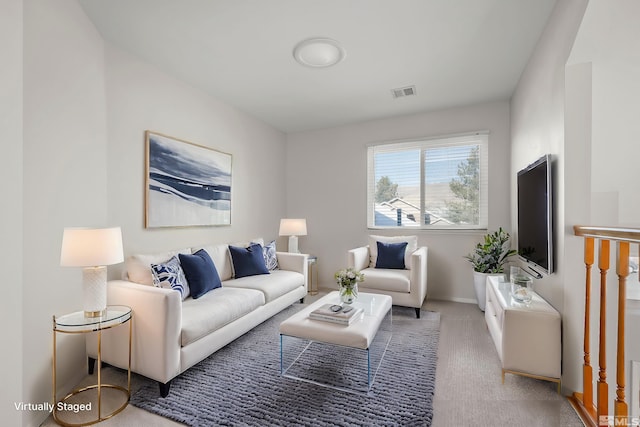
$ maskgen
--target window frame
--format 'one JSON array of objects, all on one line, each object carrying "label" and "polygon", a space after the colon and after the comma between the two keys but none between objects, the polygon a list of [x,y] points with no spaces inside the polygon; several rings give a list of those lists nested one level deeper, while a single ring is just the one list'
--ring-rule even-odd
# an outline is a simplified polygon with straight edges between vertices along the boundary
[{"label": "window frame", "polygon": [[[367,187],[366,192],[367,228],[373,230],[390,230],[394,229],[409,230],[435,230],[439,231],[456,230],[487,230],[489,221],[488,214],[489,172],[489,131],[478,131],[476,132],[446,135],[405,140],[386,141],[367,144]],[[425,225],[424,220],[426,211],[425,204],[427,191],[425,180],[426,175],[425,166],[425,154],[427,149],[439,147],[469,146],[478,144],[479,150],[479,224],[449,224],[441,223]],[[420,223],[416,225],[397,225],[393,226],[375,225],[375,193],[376,189],[375,168],[375,154],[383,152],[397,152],[420,149]]]}]

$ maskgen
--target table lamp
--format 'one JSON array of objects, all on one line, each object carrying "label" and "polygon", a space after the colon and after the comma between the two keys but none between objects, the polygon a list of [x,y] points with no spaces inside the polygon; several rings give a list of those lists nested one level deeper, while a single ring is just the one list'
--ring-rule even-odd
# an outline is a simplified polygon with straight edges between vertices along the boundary
[{"label": "table lamp", "polygon": [[122,232],[120,227],[95,229],[83,228],[65,228],[63,233],[60,266],[83,267],[83,309],[86,317],[99,317],[105,314],[107,302],[107,291],[106,287],[107,277],[107,266],[123,262]]},{"label": "table lamp", "polygon": [[298,236],[303,236],[307,235],[306,219],[296,219],[284,218],[286,219],[281,219],[279,233],[280,236],[289,236],[288,248],[288,252],[293,253],[299,253],[298,246]]}]

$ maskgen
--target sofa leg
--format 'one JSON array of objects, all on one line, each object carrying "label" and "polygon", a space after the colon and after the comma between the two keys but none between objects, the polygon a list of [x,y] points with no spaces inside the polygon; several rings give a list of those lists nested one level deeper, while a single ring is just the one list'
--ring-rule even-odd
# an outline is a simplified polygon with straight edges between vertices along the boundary
[{"label": "sofa leg", "polygon": [[417,319],[420,319],[420,315],[421,309],[419,308],[415,308],[416,314]]},{"label": "sofa leg", "polygon": [[304,297],[300,299],[299,301],[302,305],[304,303]]},{"label": "sofa leg", "polygon": [[93,375],[95,366],[96,359],[91,357],[88,357],[88,373],[89,375]]},{"label": "sofa leg", "polygon": [[158,382],[159,386],[159,389],[161,397],[166,397],[169,393],[171,382],[171,380],[166,383],[164,383]]}]

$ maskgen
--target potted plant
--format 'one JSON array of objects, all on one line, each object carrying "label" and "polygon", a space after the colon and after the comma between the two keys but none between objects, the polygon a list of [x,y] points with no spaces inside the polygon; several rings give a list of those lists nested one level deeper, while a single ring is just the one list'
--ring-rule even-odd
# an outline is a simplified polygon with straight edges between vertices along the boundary
[{"label": "potted plant", "polygon": [[486,279],[488,275],[504,275],[504,266],[509,258],[517,254],[516,250],[510,248],[509,241],[510,235],[500,227],[499,230],[484,236],[484,241],[477,244],[474,251],[464,257],[473,265],[474,275],[474,287],[479,308],[483,311],[485,310],[486,288]]}]

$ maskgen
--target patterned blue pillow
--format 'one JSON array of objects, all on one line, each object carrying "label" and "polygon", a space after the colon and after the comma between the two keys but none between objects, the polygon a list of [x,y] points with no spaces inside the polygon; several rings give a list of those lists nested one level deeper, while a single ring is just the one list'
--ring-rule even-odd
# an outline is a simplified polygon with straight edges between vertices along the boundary
[{"label": "patterned blue pillow", "polygon": [[275,240],[268,244],[263,247],[263,255],[267,269],[271,271],[279,269],[279,267],[276,252],[276,245]]},{"label": "patterned blue pillow", "polygon": [[190,295],[190,289],[183,270],[177,257],[173,256],[170,260],[165,263],[155,264],[151,264],[151,269],[154,285],[158,287],[173,289],[179,291],[181,295],[181,299],[184,300]]}]

